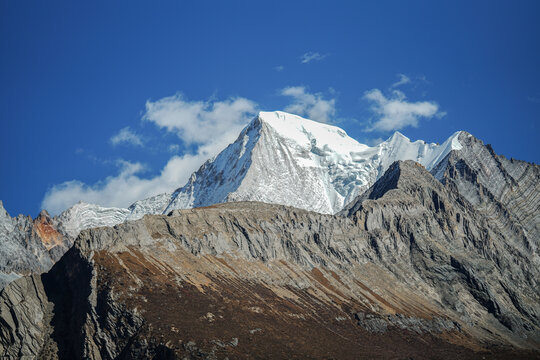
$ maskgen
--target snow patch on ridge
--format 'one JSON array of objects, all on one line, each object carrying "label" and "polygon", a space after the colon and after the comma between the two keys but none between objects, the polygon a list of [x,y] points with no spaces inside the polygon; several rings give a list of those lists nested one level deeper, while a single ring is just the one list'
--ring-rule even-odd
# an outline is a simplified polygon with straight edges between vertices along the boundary
[{"label": "snow patch on ridge", "polygon": [[75,237],[79,234],[80,231],[89,228],[108,226],[112,226],[124,222],[130,214],[131,210],[120,208],[108,208],[93,204],[89,204],[81,201],[62,213],[57,217],[55,218],[61,228],[70,236]]}]

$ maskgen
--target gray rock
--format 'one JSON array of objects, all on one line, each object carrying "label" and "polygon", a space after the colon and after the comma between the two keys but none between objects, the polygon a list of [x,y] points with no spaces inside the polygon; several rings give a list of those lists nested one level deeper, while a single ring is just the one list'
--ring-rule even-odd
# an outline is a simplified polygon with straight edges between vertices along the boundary
[{"label": "gray rock", "polygon": [[44,346],[49,330],[49,317],[50,311],[49,306],[45,292],[39,276],[33,276],[23,277],[11,283],[0,295],[0,357],[5,358],[32,358],[39,354]]},{"label": "gray rock", "polygon": [[[272,318],[275,322],[308,321],[313,314],[329,312],[331,319],[346,315],[333,304],[338,300],[344,302],[362,328],[382,336],[397,330],[418,334],[461,333],[479,346],[486,344],[538,350],[540,342],[540,264],[531,235],[538,224],[529,207],[536,204],[535,197],[516,203],[525,193],[518,180],[513,186],[521,195],[515,198],[493,185],[493,196],[469,201],[469,195],[486,187],[479,181],[467,183],[454,166],[456,154],[452,152],[446,160],[447,169],[434,174],[444,176],[442,183],[419,164],[410,161],[394,163],[382,177],[339,216],[325,215],[283,206],[248,202],[222,204],[204,208],[172,211],[168,216],[156,215],[110,227],[82,231],[74,245],[41,280],[34,276],[16,280],[0,293],[0,348],[6,356],[18,355],[97,359],[171,357],[181,354],[189,358],[217,356],[217,349],[240,348],[246,344],[241,338],[209,348],[202,342],[183,341],[177,344],[162,339],[165,330],[174,325],[156,314],[173,293],[179,300],[171,302],[171,317],[186,307],[174,307],[189,296],[182,295],[189,285],[201,287],[201,302],[210,299],[213,286],[223,295],[230,288],[246,284],[272,290],[258,293],[284,300],[289,311]],[[244,289],[237,299],[234,290],[218,305],[240,303],[250,292]],[[534,185],[526,173],[537,171],[535,165],[523,171],[512,168],[506,172],[520,173],[528,189]],[[267,310],[241,308],[255,319]],[[168,336],[177,341],[183,334],[167,330]],[[492,205],[505,210],[500,213],[487,211]],[[210,326],[217,326],[221,320],[217,316]],[[233,336],[216,336],[212,339],[229,339]],[[249,325],[237,337],[255,327]],[[190,318],[187,311],[179,321]]]},{"label": "gray rock", "polygon": [[39,274],[49,270],[53,265],[69,248],[73,242],[73,238],[59,232],[57,224],[46,211],[42,211],[33,221],[32,217],[20,215],[16,217],[10,217],[0,200],[0,289],[10,282],[24,275]]}]

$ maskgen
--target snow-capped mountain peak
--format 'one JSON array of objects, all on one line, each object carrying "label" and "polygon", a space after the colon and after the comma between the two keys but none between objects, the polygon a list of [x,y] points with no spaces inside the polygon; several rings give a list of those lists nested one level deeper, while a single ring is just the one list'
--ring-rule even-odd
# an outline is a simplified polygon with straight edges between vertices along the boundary
[{"label": "snow-capped mountain peak", "polygon": [[260,112],[257,119],[271,127],[280,136],[297,144],[304,145],[312,145],[322,149],[328,148],[328,150],[336,153],[345,154],[351,151],[362,151],[369,147],[349,137],[344,130],[336,126],[326,124],[303,118],[299,116],[279,111],[274,112]]},{"label": "snow-capped mountain peak", "polygon": [[206,162],[190,179],[184,187],[177,189],[163,211],[167,212],[174,209],[206,206],[221,202],[250,200],[288,205],[324,213],[336,213],[372,184],[395,160],[415,160],[430,169],[453,149],[460,148],[456,133],[442,145],[428,144],[422,141],[411,142],[408,138],[397,132],[386,141],[374,147],[359,143],[339,127],[314,121],[280,111],[272,112],[261,112],[242,132],[237,140],[216,157]]},{"label": "snow-capped mountain peak", "polygon": [[[460,132],[455,133],[441,145],[420,141],[412,141],[399,132],[394,133],[389,139],[373,147],[362,144],[347,135],[344,130],[336,126],[317,122],[284,112],[270,112],[260,112],[242,131],[236,140],[215,157],[207,161],[193,174],[185,185],[170,193],[166,193],[138,201],[126,209],[110,209],[88,204],[78,204],[60,215],[71,233],[87,227],[107,225],[138,218],[150,213],[167,213],[171,210],[205,206],[223,202],[240,201],[255,201],[282,204],[327,214],[337,213],[348,203],[374,183],[395,160],[415,160],[430,170],[452,151],[461,149],[458,137]],[[69,220],[73,218],[86,220]]]}]

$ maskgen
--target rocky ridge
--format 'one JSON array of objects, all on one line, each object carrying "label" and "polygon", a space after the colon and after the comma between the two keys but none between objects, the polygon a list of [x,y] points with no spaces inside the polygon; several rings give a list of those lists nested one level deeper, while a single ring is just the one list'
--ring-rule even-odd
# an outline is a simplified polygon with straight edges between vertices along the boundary
[{"label": "rocky ridge", "polygon": [[[485,308],[507,327],[526,336],[529,330],[538,325],[540,296],[538,265],[540,260],[537,253],[528,251],[519,241],[514,241],[521,232],[511,229],[505,230],[506,223],[501,224],[498,219],[485,216],[451,186],[445,186],[433,177],[424,177],[425,182],[420,182],[416,179],[427,172],[419,168],[399,166],[395,164],[376,184],[344,212],[364,225],[365,230],[374,230],[382,228],[389,231],[395,226],[408,226],[403,223],[403,215],[393,210],[398,206],[410,212],[420,211],[424,218],[431,217],[438,222],[441,231],[432,235],[445,248],[437,249],[430,249],[431,259],[421,258],[422,262],[415,266],[424,278],[436,285],[445,305],[457,310],[464,306],[464,300],[469,296],[484,304]],[[427,230],[422,228],[418,222],[403,229],[409,234],[409,256],[413,256],[416,250],[432,247],[431,243],[425,243]],[[411,194],[432,213],[427,215],[423,210],[410,206]],[[460,285],[456,285],[456,276],[461,280],[466,280],[468,288],[464,294]],[[472,323],[476,321],[463,313],[462,319]],[[514,308],[518,310],[525,318],[515,316]],[[448,275],[444,272],[445,267],[456,273]],[[395,256],[395,251],[390,251],[391,256]],[[396,260],[391,258],[392,263]]]},{"label": "rocky ridge", "polygon": [[523,241],[524,250],[538,254],[538,248],[540,244],[540,182],[540,166],[515,159],[510,159],[496,154],[490,145],[485,145],[482,141],[463,131],[457,139],[464,146],[458,151],[453,151],[431,171],[434,176],[447,186],[464,196],[474,207],[477,211],[494,220],[501,230],[514,232],[508,236],[518,241]]},{"label": "rocky ridge", "polygon": [[51,218],[47,212],[43,210],[34,220],[29,216],[20,215],[16,217],[10,217],[0,200],[0,290],[9,282],[22,276],[34,273],[38,274],[49,270],[53,265],[72,245],[74,238],[62,233],[55,219]]},{"label": "rocky ridge", "polygon": [[[344,358],[400,357],[431,358],[475,358],[480,355],[497,358],[537,356],[540,343],[538,254],[524,251],[507,236],[513,235],[497,217],[486,217],[448,182],[443,184],[416,162],[395,162],[380,179],[339,216],[326,215],[278,205],[239,202],[187,210],[175,210],[168,215],[147,215],[142,220],[82,231],[71,250],[45,275],[18,279],[0,294],[0,324],[0,351],[3,355],[51,358],[241,358],[247,355],[263,357]],[[432,353],[421,351],[427,343]]]}]

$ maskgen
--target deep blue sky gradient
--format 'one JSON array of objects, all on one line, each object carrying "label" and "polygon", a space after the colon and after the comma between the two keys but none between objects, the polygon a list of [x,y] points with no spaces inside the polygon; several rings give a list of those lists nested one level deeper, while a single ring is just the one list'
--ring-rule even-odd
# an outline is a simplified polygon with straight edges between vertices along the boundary
[{"label": "deep blue sky gradient", "polygon": [[[76,178],[90,185],[117,172],[114,161],[120,158],[148,163],[150,170],[145,176],[151,177],[160,170],[170,157],[165,145],[179,140],[140,120],[146,102],[181,92],[190,100],[242,96],[257,102],[263,110],[281,110],[290,102],[277,91],[287,86],[306,85],[310,91],[336,97],[337,121],[351,136],[361,141],[375,137],[389,137],[384,133],[365,133],[363,124],[369,119],[368,104],[361,98],[364,92],[373,88],[386,89],[403,73],[416,80],[402,89],[411,101],[435,100],[447,114],[443,119],[421,120],[419,128],[407,128],[400,131],[412,139],[441,142],[457,130],[466,130],[493,146],[497,153],[537,163],[540,159],[540,1],[374,1],[370,2],[302,1],[269,2],[179,1],[85,1],[5,1],[0,2],[0,105],[1,109],[0,152],[0,197],[9,213],[37,215],[45,192],[53,185]],[[143,132],[157,144],[148,148],[111,147],[108,139],[126,125]],[[302,64],[299,57],[310,51],[326,54],[323,60]],[[283,72],[274,71],[275,66],[284,66]]]}]

